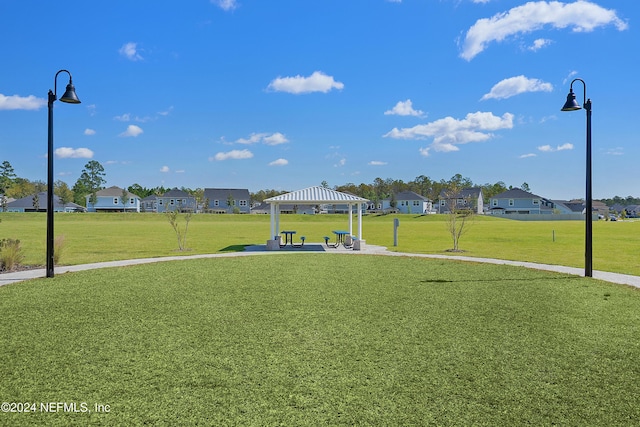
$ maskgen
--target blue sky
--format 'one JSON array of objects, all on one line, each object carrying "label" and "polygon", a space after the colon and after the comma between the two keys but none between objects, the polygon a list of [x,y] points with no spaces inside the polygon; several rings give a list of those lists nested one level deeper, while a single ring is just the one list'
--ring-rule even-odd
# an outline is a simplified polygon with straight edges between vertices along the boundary
[{"label": "blue sky", "polygon": [[[386,0],[149,0],[97,2],[80,1],[4,0],[0,3],[2,60],[0,71],[0,161],[9,160],[20,177],[46,181],[47,118],[46,97],[58,69],[70,70],[81,105],[54,103],[55,175],[72,186],[89,160],[98,160],[105,168],[108,186],[223,187],[293,190],[319,184],[371,183],[376,177],[411,180],[420,175],[446,180],[459,173],[479,184],[504,181],[507,186],[528,183],[533,193],[555,199],[584,198],[586,113],[560,111],[574,77],[584,79],[593,105],[593,197],[640,196],[637,102],[640,92],[638,69],[640,3],[635,1]],[[58,97],[63,94],[69,76],[62,72],[57,79]],[[580,104],[585,94],[581,82],[573,85]]]}]

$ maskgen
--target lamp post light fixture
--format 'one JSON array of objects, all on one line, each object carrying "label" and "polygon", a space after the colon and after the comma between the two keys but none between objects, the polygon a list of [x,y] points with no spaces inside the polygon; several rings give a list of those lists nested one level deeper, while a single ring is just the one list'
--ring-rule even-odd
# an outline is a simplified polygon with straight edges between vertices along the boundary
[{"label": "lamp post light fixture", "polygon": [[57,98],[57,77],[62,72],[69,74],[69,83],[67,84],[65,92],[60,99],[64,103],[78,104],[81,102],[76,95],[74,86],[73,86],[71,73],[66,70],[60,70],[55,74],[54,81],[54,91],[49,90],[48,95],[48,157],[47,180],[47,225],[46,248],[46,277],[54,277],[54,205],[53,182],[53,159],[54,155],[53,146],[53,105]]},{"label": "lamp post light fixture", "polygon": [[580,110],[582,107],[577,103],[575,95],[572,88],[574,82],[579,81],[584,85],[583,107],[586,112],[586,189],[585,212],[585,277],[592,277],[592,171],[591,162],[592,152],[591,127],[592,105],[591,100],[586,98],[586,83],[581,79],[577,78],[571,82],[570,89],[567,99],[561,111],[571,111]]}]

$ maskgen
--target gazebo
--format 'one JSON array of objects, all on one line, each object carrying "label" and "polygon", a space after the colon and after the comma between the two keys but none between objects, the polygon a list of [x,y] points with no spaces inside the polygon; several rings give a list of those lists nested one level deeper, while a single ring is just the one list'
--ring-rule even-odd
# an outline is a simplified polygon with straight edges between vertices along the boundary
[{"label": "gazebo", "polygon": [[368,202],[368,199],[318,186],[314,186],[263,200],[270,205],[271,230],[270,239],[275,239],[280,233],[280,204],[309,205],[322,205],[326,204],[341,205],[348,205],[349,222],[348,227],[349,234],[353,236],[353,206],[356,205],[358,216],[358,228],[356,237],[360,242],[364,243],[362,236],[362,205]]}]

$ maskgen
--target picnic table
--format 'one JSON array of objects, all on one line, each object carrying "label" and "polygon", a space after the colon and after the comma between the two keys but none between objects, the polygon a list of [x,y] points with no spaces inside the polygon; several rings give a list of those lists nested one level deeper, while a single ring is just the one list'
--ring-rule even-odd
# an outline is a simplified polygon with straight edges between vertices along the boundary
[{"label": "picnic table", "polygon": [[284,244],[279,245],[282,247],[283,247],[287,245],[287,243],[290,243],[293,247],[293,235],[296,234],[296,231],[286,230],[288,231],[281,231],[281,235],[282,233],[285,237],[285,239]]},{"label": "picnic table", "polygon": [[346,249],[348,246],[345,242],[345,237],[350,235],[350,231],[338,230],[334,230],[333,232],[336,236],[336,242],[335,247],[338,247],[341,243]]}]

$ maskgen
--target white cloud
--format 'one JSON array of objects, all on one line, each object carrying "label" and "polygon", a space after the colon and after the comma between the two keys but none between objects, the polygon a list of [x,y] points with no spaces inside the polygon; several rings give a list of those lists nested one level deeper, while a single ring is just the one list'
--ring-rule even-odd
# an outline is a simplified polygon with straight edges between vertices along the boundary
[{"label": "white cloud", "polygon": [[236,143],[243,144],[248,144],[246,145],[255,144],[261,142],[265,134],[263,133],[253,133],[247,138],[239,138],[236,142]]},{"label": "white cloud", "polygon": [[486,49],[491,42],[500,42],[518,34],[525,34],[540,30],[546,26],[550,26],[557,29],[571,28],[573,32],[590,32],[596,28],[608,25],[613,25],[620,31],[628,29],[628,24],[619,18],[614,10],[609,10],[588,1],[581,0],[571,3],[563,3],[556,1],[532,1],[520,6],[515,7],[506,12],[499,13],[490,18],[480,19],[467,31],[460,56],[464,59],[469,61]]},{"label": "white cloud", "polygon": [[384,114],[387,115],[413,116],[422,116],[424,113],[420,110],[413,110],[412,102],[409,98],[405,101],[400,101],[390,110],[385,111]]},{"label": "white cloud", "polygon": [[174,107],[172,106],[170,106],[167,110],[156,113],[161,116],[167,116],[172,112]]},{"label": "white cloud", "polygon": [[132,61],[136,61],[143,60],[143,57],[139,53],[137,43],[132,42],[128,42],[123,45],[119,50],[120,55]]},{"label": "white cloud", "polygon": [[428,147],[422,147],[424,148],[420,148],[419,151],[422,156],[427,157],[429,156],[430,148]]},{"label": "white cloud", "polygon": [[340,82],[335,81],[333,77],[325,74],[319,71],[315,71],[310,77],[303,77],[299,75],[293,77],[279,77],[275,79],[269,84],[267,89],[279,92],[285,92],[295,94],[302,94],[316,92],[321,92],[326,93],[334,89],[340,90],[344,88],[344,84]]},{"label": "white cloud", "polygon": [[559,145],[554,148],[550,145],[545,145],[537,147],[539,151],[546,152],[554,152],[558,151],[571,150],[575,147],[570,143],[566,143],[562,145]]},{"label": "white cloud", "polygon": [[421,155],[429,155],[429,149],[441,152],[459,151],[457,145],[488,140],[494,136],[490,131],[513,128],[514,114],[506,113],[499,117],[490,112],[468,113],[465,118],[460,120],[448,117],[429,123],[401,129],[395,128],[383,136],[398,139],[422,139],[433,138],[433,142],[428,149],[421,149]]},{"label": "white cloud", "polygon": [[136,137],[143,133],[143,131],[139,126],[133,125],[129,125],[126,130],[122,133],[118,135],[121,137]]},{"label": "white cloud", "polygon": [[69,147],[60,147],[55,150],[55,156],[58,158],[89,158],[89,159],[93,157],[94,153],[93,151],[87,148],[76,148],[76,149]]},{"label": "white cloud", "polygon": [[532,79],[521,75],[514,77],[508,78],[501,81],[492,87],[491,91],[483,96],[480,100],[495,99],[505,99],[526,92],[538,92],[542,91],[547,92],[551,92],[553,88],[552,84],[544,82],[538,79]]},{"label": "white cloud", "polygon": [[614,156],[624,155],[624,151],[623,147],[615,147],[615,148],[605,151],[605,154],[608,155],[616,155]]},{"label": "white cloud", "polygon": [[551,44],[553,40],[546,39],[540,38],[542,39],[537,39],[533,42],[532,46],[529,47],[529,50],[533,51],[537,51]]},{"label": "white cloud", "polygon": [[165,165],[160,168],[160,172],[165,173],[166,173],[170,172],[170,168],[169,167]]},{"label": "white cloud", "polygon": [[277,145],[289,142],[285,135],[281,133],[277,132],[272,134],[266,133],[253,133],[247,138],[240,138],[234,142],[248,145],[252,144],[263,143],[267,145]]},{"label": "white cloud", "polygon": [[268,145],[278,145],[289,142],[287,138],[281,133],[277,132],[268,136],[264,137],[264,143]]},{"label": "white cloud", "polygon": [[571,71],[568,75],[563,81],[563,84],[567,84],[571,79],[578,74],[578,72],[574,70],[575,71]]},{"label": "white cloud", "polygon": [[154,117],[146,116],[142,117],[136,116],[134,119],[135,122],[144,123],[145,123],[156,120],[157,118],[158,117]]},{"label": "white cloud", "polygon": [[239,160],[244,159],[248,159],[253,157],[253,153],[246,149],[242,150],[234,150],[227,152],[221,152],[217,153],[214,157],[210,157],[209,160],[211,161],[215,160],[216,161],[222,161],[232,159]]},{"label": "white cloud", "polygon": [[128,122],[132,121],[140,123],[145,123],[157,120],[161,117],[165,117],[169,115],[173,109],[173,107],[171,107],[165,111],[157,112],[155,116],[133,116],[129,113],[125,113],[121,115],[114,116],[113,120],[124,122]]},{"label": "white cloud", "polygon": [[84,135],[85,135],[89,136],[97,134],[95,133],[97,132],[93,129],[87,128],[86,130],[85,128]]},{"label": "white cloud", "polygon": [[370,161],[368,164],[368,165],[373,166],[383,166],[388,164],[387,162],[381,161]]},{"label": "white cloud", "polygon": [[534,153],[530,153],[526,154],[519,156],[519,158],[525,158],[536,157],[538,156]]},{"label": "white cloud", "polygon": [[238,7],[237,2],[236,0],[211,0],[211,3],[217,6],[226,11],[232,10]]},{"label": "white cloud", "polygon": [[44,99],[38,98],[32,95],[26,97],[22,97],[17,95],[6,96],[0,93],[0,110],[37,110],[45,106],[48,102]]},{"label": "white cloud", "polygon": [[288,165],[289,161],[283,158],[280,158],[276,160],[269,163],[269,166],[284,166]]}]

